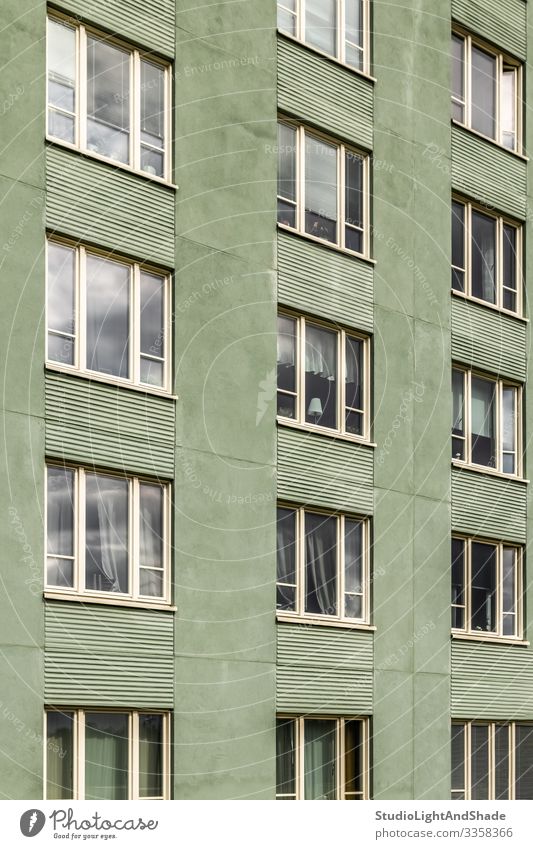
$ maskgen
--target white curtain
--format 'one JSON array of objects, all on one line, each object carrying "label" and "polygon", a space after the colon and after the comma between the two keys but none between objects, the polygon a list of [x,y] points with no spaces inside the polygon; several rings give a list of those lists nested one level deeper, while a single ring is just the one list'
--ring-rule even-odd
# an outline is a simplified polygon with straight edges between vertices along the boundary
[{"label": "white curtain", "polygon": [[306,331],[306,360],[305,369],[306,371],[325,378],[332,381],[336,380],[337,354],[337,338],[336,334],[308,324]]}]

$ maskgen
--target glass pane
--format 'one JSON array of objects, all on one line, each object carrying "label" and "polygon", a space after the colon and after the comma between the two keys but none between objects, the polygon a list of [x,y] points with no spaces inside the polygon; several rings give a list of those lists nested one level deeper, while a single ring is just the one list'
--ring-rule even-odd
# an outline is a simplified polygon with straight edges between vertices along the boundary
[{"label": "glass pane", "polygon": [[[345,580],[345,593],[351,593],[362,594],[363,590],[363,523],[345,520],[345,562],[344,566]],[[354,597],[346,596],[345,601],[345,615],[349,616],[349,609],[352,613],[356,612],[356,618],[361,618],[362,599],[358,596]]]},{"label": "glass pane", "polygon": [[305,41],[319,49],[334,56],[337,56],[336,39],[336,0],[306,0]]},{"label": "glass pane", "polygon": [[141,100],[141,142],[148,144],[160,150],[164,149],[165,70],[161,67],[141,59],[141,86],[140,90]]},{"label": "glass pane", "polygon": [[[346,370],[345,385],[345,402],[347,407],[362,411],[364,404],[364,388],[363,381],[364,379],[363,344],[362,340],[347,336],[345,350],[345,366]],[[361,430],[352,430],[347,431],[361,436]]]},{"label": "glass pane", "polygon": [[164,380],[164,366],[162,362],[156,361],[141,357],[140,368],[140,382],[148,385],[160,387],[163,386]]},{"label": "glass pane", "polygon": [[148,174],[163,177],[164,175],[164,154],[147,147],[141,145],[141,170]]},{"label": "glass pane", "polygon": [[454,538],[452,541],[452,595],[451,599],[452,607],[452,628],[464,629],[464,608],[452,606],[454,605],[465,606],[465,596],[464,592],[465,588],[465,544],[464,540]]},{"label": "glass pane", "polygon": [[492,632],[496,631],[496,600],[497,586],[496,547],[472,541],[471,548],[471,618],[471,630],[475,631]]},{"label": "glass pane", "polygon": [[278,195],[283,198],[294,201],[296,200],[296,130],[292,127],[282,123],[278,123]]},{"label": "glass pane", "polygon": [[276,606],[278,610],[295,611],[296,609],[296,587],[278,584],[276,590]]},{"label": "glass pane", "polygon": [[504,457],[504,462],[503,471],[510,474],[514,474],[516,470],[515,456],[516,446],[516,389],[511,387],[503,387],[503,429],[502,438]]},{"label": "glass pane", "polygon": [[516,767],[516,772],[515,795],[516,800],[533,800],[533,726],[527,725],[516,725],[516,747],[515,751]]},{"label": "glass pane", "polygon": [[346,0],[345,5],[345,39],[352,44],[346,46],[346,62],[360,70],[363,68],[363,51],[355,49],[350,45],[356,45],[362,49],[364,44],[363,17],[363,0]]},{"label": "glass pane", "polygon": [[[277,582],[284,584],[296,585],[296,511],[284,508],[278,508],[277,513]],[[278,587],[282,599],[278,594],[278,609],[291,610],[295,609],[294,605],[295,595],[291,588]],[[285,589],[289,589],[288,597],[285,596]]]},{"label": "glass pane", "polygon": [[283,393],[288,392],[292,393],[296,392],[296,320],[285,316],[278,316],[277,359],[278,398],[278,415],[295,418],[295,397]]},{"label": "glass pane", "polygon": [[363,228],[363,160],[358,156],[350,152],[346,152],[345,159],[345,178],[346,182],[345,193],[345,223],[359,228]]},{"label": "glass pane", "polygon": [[72,469],[49,466],[47,470],[47,522],[48,554],[54,555],[73,556],[74,552],[74,473]]},{"label": "glass pane", "polygon": [[162,487],[143,483],[139,485],[140,495],[140,504],[139,508],[140,514],[140,565],[152,567],[163,567],[163,529],[164,495]]},{"label": "glass pane", "polygon": [[128,582],[128,481],[124,479],[100,475],[86,474],[86,588],[95,591],[128,593]]},{"label": "glass pane", "polygon": [[323,427],[332,428],[337,428],[337,343],[338,337],[337,333],[309,323],[306,325],[305,364],[305,395],[306,421]]},{"label": "glass pane", "polygon": [[472,78],[471,82],[472,102],[472,128],[491,138],[495,138],[496,118],[496,69],[497,65],[495,57],[473,46],[472,51]]},{"label": "glass pane", "polygon": [[305,149],[305,231],[313,236],[332,242],[337,242],[337,148],[333,145],[327,144],[306,134]]},{"label": "glass pane", "polygon": [[472,800],[487,800],[489,797],[489,730],[487,725],[475,725],[473,724],[471,728],[471,796]]},{"label": "glass pane", "polygon": [[290,227],[296,228],[297,221],[296,216],[296,205],[286,201],[280,200],[278,197],[277,206],[277,223]]},{"label": "glass pane", "polygon": [[277,720],[276,725],[276,793],[279,795],[296,795],[296,788],[295,749],[295,724],[294,720]]},{"label": "glass pane", "polygon": [[337,612],[337,518],[305,512],[305,574],[306,578],[305,593],[305,612],[309,613],[335,616]]},{"label": "glass pane", "polygon": [[139,797],[163,797],[163,715],[151,714],[139,714]]},{"label": "glass pane", "polygon": [[453,370],[452,375],[453,407],[453,414],[452,437],[452,455],[453,459],[465,460],[465,446],[464,439],[459,437],[464,437],[464,373],[457,370]]},{"label": "glass pane", "polygon": [[452,265],[456,267],[452,272],[452,287],[459,291],[464,292],[464,272],[458,271],[458,269],[465,269],[465,235],[464,226],[465,208],[463,204],[452,202]]},{"label": "glass pane", "polygon": [[130,93],[130,54],[110,44],[92,37],[87,37],[87,146],[89,150],[123,163],[129,163]]},{"label": "glass pane", "polygon": [[87,283],[86,302],[87,322],[86,335],[87,341],[86,364],[88,369],[123,378],[129,378],[129,338],[130,316],[130,267],[89,255],[87,259]]},{"label": "glass pane", "polygon": [[[64,334],[74,334],[76,329],[75,324],[75,282],[76,272],[75,249],[49,242],[47,248],[47,315],[48,329]],[[70,362],[70,360],[61,359],[60,362]]]},{"label": "glass pane", "polygon": [[143,272],[140,277],[140,310],[141,314],[140,341],[141,354],[162,358],[165,356],[165,341],[164,337],[165,323],[165,281],[163,277]]},{"label": "glass pane", "polygon": [[70,559],[51,557],[47,557],[47,584],[56,587],[72,588],[74,585],[74,558]]},{"label": "glass pane", "polygon": [[75,360],[75,340],[71,337],[64,336],[52,333],[48,333],[48,350],[47,359],[52,362],[55,362],[67,365],[73,365]]},{"label": "glass pane", "polygon": [[279,29],[294,36],[296,35],[296,17],[295,12],[296,0],[284,0],[283,5],[278,2],[277,13],[277,25]]},{"label": "glass pane", "polygon": [[476,211],[472,211],[472,295],[493,304],[496,303],[496,220]]},{"label": "glass pane", "polygon": [[139,578],[139,587],[140,595],[154,597],[162,597],[164,594],[163,570],[141,568]]},{"label": "glass pane", "polygon": [[309,800],[335,800],[336,796],[336,722],[332,720],[306,719],[304,725],[304,799]]},{"label": "glass pane", "polygon": [[[48,91],[48,103],[52,106],[70,113],[74,113],[76,109],[76,37],[74,29],[63,24],[49,19],[47,33]],[[50,110],[48,130],[51,135],[71,143],[75,143],[75,123],[73,118]]]},{"label": "glass pane", "polygon": [[464,790],[466,785],[465,776],[465,726],[462,724],[452,724],[451,747],[451,771],[452,775],[451,780],[452,793]]},{"label": "glass pane", "polygon": [[496,467],[495,424],[495,383],[480,378],[472,377],[472,461],[477,464],[492,467]]},{"label": "glass pane", "polygon": [[73,117],[57,112],[52,109],[49,109],[48,116],[48,131],[50,135],[73,144],[75,140],[75,121]]},{"label": "glass pane", "polygon": [[516,73],[515,69],[504,69],[501,81],[501,112],[502,144],[509,149],[514,150],[516,145]]},{"label": "glass pane", "polygon": [[117,800],[128,799],[128,715],[115,713],[86,713],[85,718],[85,800]]},{"label": "glass pane", "polygon": [[496,725],[495,730],[494,742],[495,754],[495,799],[500,800],[509,800],[509,727],[504,725]]},{"label": "glass pane", "polygon": [[509,289],[513,290],[517,290],[517,273],[516,238],[517,232],[515,227],[508,225],[504,225],[503,230],[503,285]]},{"label": "glass pane", "polygon": [[47,776],[46,798],[50,800],[59,799],[73,799],[73,766],[74,754],[73,750],[74,740],[73,728],[74,724],[74,717],[72,713],[50,711],[46,713],[47,721]]},{"label": "glass pane", "polygon": [[345,794],[363,794],[364,784],[364,759],[363,736],[363,723],[355,720],[353,721],[345,721],[344,727],[345,731]]},{"label": "glass pane", "polygon": [[[456,36],[452,36],[452,93],[455,98],[463,103],[464,100],[464,39]],[[454,112],[453,117],[462,122],[464,121],[464,106],[454,103],[453,108]]]}]

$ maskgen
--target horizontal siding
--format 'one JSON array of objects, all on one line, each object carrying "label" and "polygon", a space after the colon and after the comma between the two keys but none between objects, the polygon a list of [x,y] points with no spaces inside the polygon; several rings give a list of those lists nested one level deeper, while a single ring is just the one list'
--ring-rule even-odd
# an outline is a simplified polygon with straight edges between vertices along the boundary
[{"label": "horizontal siding", "polygon": [[84,21],[109,30],[114,34],[137,44],[141,47],[155,51],[172,58],[175,52],[175,0],[127,0],[108,0],[104,3],[99,0],[56,0],[54,5]]},{"label": "horizontal siding", "polygon": [[456,640],[452,640],[452,677],[451,682],[453,718],[502,720],[525,719],[533,720],[533,653],[525,647],[508,645],[492,645]]},{"label": "horizontal siding", "polygon": [[525,323],[467,300],[452,297],[452,356],[456,361],[521,381],[525,381],[527,360],[526,354],[527,344]]},{"label": "horizontal siding", "polygon": [[326,627],[279,623],[277,629],[277,711],[290,712],[344,714],[372,714],[373,680],[373,632],[352,631]]},{"label": "horizontal siding", "polygon": [[526,537],[527,484],[457,468],[452,470],[452,530],[480,536],[486,536],[523,543]]},{"label": "horizontal siding", "polygon": [[141,261],[148,261],[170,267],[174,266],[174,225],[175,195],[174,190],[76,153],[50,145],[46,151],[46,225],[48,229],[77,239],[132,256]]},{"label": "horizontal siding", "polygon": [[472,32],[490,41],[495,45],[521,59],[526,59],[527,37],[527,4],[522,0],[452,0],[452,16],[454,20],[461,24]]},{"label": "horizontal siding", "polygon": [[58,704],[84,706],[173,707],[173,637],[174,619],[172,613],[76,603],[47,601],[45,605],[45,699],[48,704]]},{"label": "horizontal siding", "polygon": [[45,415],[46,451],[48,456],[170,478],[174,476],[175,401],[163,398],[49,371],[46,375],[46,398]]},{"label": "horizontal siding", "polygon": [[278,497],[316,506],[368,514],[373,513],[373,449],[368,446],[280,426],[278,430]]},{"label": "horizontal siding", "polygon": [[370,333],[373,329],[373,269],[371,265],[290,234],[278,232],[278,302],[305,313],[321,316]]},{"label": "horizontal siding", "polygon": [[325,129],[329,133],[371,150],[373,135],[373,84],[355,73],[299,44],[278,36],[278,106],[281,111],[297,117],[303,121]]},{"label": "horizontal siding", "polygon": [[461,192],[474,200],[513,216],[524,219],[526,215],[527,163],[519,158],[463,129],[455,126],[452,129],[452,186],[454,190]]}]

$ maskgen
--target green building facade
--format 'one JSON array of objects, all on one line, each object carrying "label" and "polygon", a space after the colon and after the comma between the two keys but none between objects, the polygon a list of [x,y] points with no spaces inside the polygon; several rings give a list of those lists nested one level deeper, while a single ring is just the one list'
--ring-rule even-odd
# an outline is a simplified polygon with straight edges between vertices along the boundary
[{"label": "green building facade", "polygon": [[351,799],[533,798],[533,660],[528,586],[530,401],[528,392],[530,219],[528,3],[518,0],[443,3],[339,0],[189,4],[173,0],[64,0],[52,3],[3,3],[0,171],[1,369],[0,798]]}]

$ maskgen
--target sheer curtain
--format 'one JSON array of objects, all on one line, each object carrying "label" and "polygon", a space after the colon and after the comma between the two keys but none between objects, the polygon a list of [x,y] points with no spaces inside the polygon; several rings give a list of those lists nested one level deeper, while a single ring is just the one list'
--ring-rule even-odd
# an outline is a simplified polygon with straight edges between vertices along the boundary
[{"label": "sheer curtain", "polygon": [[479,378],[472,378],[472,458],[475,463],[488,466],[495,466],[495,449],[494,394],[495,384]]},{"label": "sheer curtain", "polygon": [[336,779],[335,774],[336,752],[336,722],[331,720],[318,720],[305,719],[304,730],[304,799],[309,800],[336,800]]},{"label": "sheer curtain", "polygon": [[323,51],[329,54],[337,56],[336,41],[336,0],[306,0],[305,41]]},{"label": "sheer curtain", "polygon": [[88,589],[112,592],[128,592],[128,480],[97,475],[86,475],[86,581]]},{"label": "sheer curtain", "polygon": [[161,715],[140,714],[139,719],[139,796],[144,797],[162,797],[163,793],[162,779],[163,765],[163,721]]},{"label": "sheer curtain", "polygon": [[86,360],[87,368],[99,372],[123,378],[129,378],[130,267],[93,256],[87,257],[86,329]]},{"label": "sheer curtain", "polygon": [[109,713],[87,713],[85,719],[85,799],[112,800],[128,798],[128,715]]},{"label": "sheer curtain", "polygon": [[496,298],[495,283],[496,248],[496,223],[494,219],[473,211],[472,216],[472,294],[476,297],[491,303],[495,303]]},{"label": "sheer curtain", "polygon": [[47,721],[47,780],[46,799],[73,799],[73,714],[50,711],[46,715]]},{"label": "sheer curtain", "polygon": [[337,520],[332,517],[307,513],[305,519],[306,553],[306,612],[329,615],[337,615],[337,590],[336,571],[337,549],[336,540]]}]

